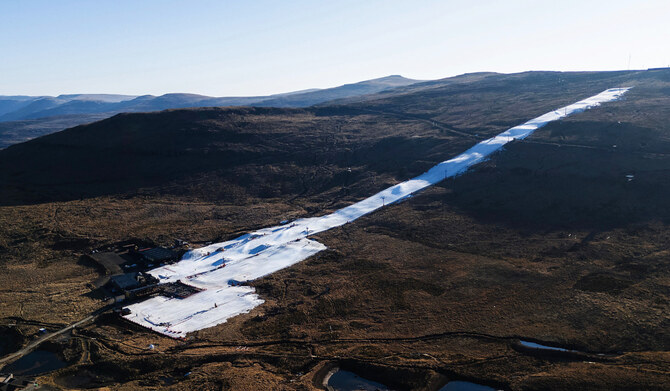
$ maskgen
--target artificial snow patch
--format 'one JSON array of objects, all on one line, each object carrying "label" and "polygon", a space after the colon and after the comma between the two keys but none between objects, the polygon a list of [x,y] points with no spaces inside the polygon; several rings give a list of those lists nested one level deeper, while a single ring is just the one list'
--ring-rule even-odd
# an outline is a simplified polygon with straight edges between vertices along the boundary
[{"label": "artificial snow patch", "polygon": [[619,98],[626,92],[629,88],[613,88],[581,101],[545,114],[479,143],[458,156],[438,164],[424,174],[386,189],[370,197],[330,214],[318,217],[299,219],[291,223],[259,230],[226,242],[214,244],[187,252],[178,263],[157,268],[148,272],[164,283],[178,281],[204,290],[182,299],[158,296],[127,307],[132,312],[124,317],[128,320],[174,338],[183,337],[190,332],[214,326],[225,322],[232,317],[249,311],[263,302],[250,286],[240,286],[241,283],[259,278],[295,264],[325,249],[325,246],[306,237],[346,224],[382,207],[399,201],[422,189],[464,172],[470,167],[482,161],[511,141],[523,139],[545,124]]}]

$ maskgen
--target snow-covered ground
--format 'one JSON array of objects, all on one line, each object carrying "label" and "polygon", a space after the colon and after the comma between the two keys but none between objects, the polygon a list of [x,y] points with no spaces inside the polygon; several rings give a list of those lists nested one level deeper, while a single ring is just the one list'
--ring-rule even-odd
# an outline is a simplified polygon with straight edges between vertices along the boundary
[{"label": "snow-covered ground", "polygon": [[127,307],[132,311],[124,318],[172,337],[184,337],[186,333],[223,323],[232,317],[249,311],[263,302],[251,287],[239,286],[239,283],[256,279],[297,263],[325,249],[324,245],[306,237],[343,225],[384,206],[401,200],[420,190],[466,171],[469,167],[482,161],[509,142],[525,138],[547,123],[619,98],[629,88],[613,88],[581,101],[545,114],[479,143],[458,156],[438,164],[422,175],[388,188],[366,199],[324,216],[299,219],[291,223],[259,230],[229,241],[189,251],[178,263],[154,269],[148,272],[163,282],[182,282],[205,290],[183,299],[158,296]]}]

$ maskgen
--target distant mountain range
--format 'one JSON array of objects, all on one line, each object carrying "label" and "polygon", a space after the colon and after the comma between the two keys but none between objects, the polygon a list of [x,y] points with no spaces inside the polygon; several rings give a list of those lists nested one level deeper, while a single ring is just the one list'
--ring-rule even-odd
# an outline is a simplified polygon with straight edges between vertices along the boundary
[{"label": "distant mountain range", "polygon": [[146,112],[182,108],[235,106],[280,107],[306,107],[336,99],[344,99],[381,92],[389,89],[411,85],[420,82],[397,75],[384,77],[326,89],[313,89],[266,96],[242,97],[212,97],[194,94],[174,93],[159,96],[147,95],[140,96],[99,94],[82,94],[60,95],[56,97],[46,96],[0,96],[0,148],[77,125],[93,122],[123,112]]}]

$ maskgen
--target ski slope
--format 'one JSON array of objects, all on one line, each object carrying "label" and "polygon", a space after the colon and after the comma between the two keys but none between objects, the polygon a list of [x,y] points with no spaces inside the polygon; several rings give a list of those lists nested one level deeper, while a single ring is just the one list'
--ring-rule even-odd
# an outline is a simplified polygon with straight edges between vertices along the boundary
[{"label": "ski slope", "polygon": [[148,272],[164,283],[178,281],[205,290],[183,299],[169,298],[158,296],[127,307],[131,312],[126,319],[171,337],[185,337],[187,333],[226,322],[229,318],[249,311],[264,302],[251,287],[238,285],[243,282],[259,278],[297,263],[325,249],[324,245],[307,238],[311,235],[341,226],[386,205],[394,203],[443,180],[463,173],[470,167],[482,161],[511,141],[523,139],[548,123],[616,99],[622,96],[630,88],[612,88],[594,96],[545,114],[479,143],[456,157],[438,164],[422,175],[393,186],[363,200],[324,216],[299,219],[291,223],[259,230],[226,242],[218,243],[187,252],[178,263],[157,268]]}]

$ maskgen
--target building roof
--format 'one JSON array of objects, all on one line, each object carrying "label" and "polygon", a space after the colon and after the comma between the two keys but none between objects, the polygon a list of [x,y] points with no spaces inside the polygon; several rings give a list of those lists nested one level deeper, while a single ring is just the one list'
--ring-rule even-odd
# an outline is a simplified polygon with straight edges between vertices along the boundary
[{"label": "building roof", "polygon": [[117,254],[113,252],[99,252],[101,253],[90,254],[89,256],[112,274],[122,273],[121,265],[127,261]]},{"label": "building roof", "polygon": [[168,260],[176,258],[177,254],[171,250],[161,247],[151,248],[153,249],[142,250],[138,252],[149,260],[154,261],[161,261]]},{"label": "building roof", "polygon": [[0,374],[0,391],[15,391],[22,390],[34,383],[34,379],[26,376],[14,376],[11,374]]},{"label": "building roof", "polygon": [[136,278],[139,273],[128,273],[124,274],[116,275],[110,277],[111,282],[121,289],[130,289],[136,287],[140,285]]}]

